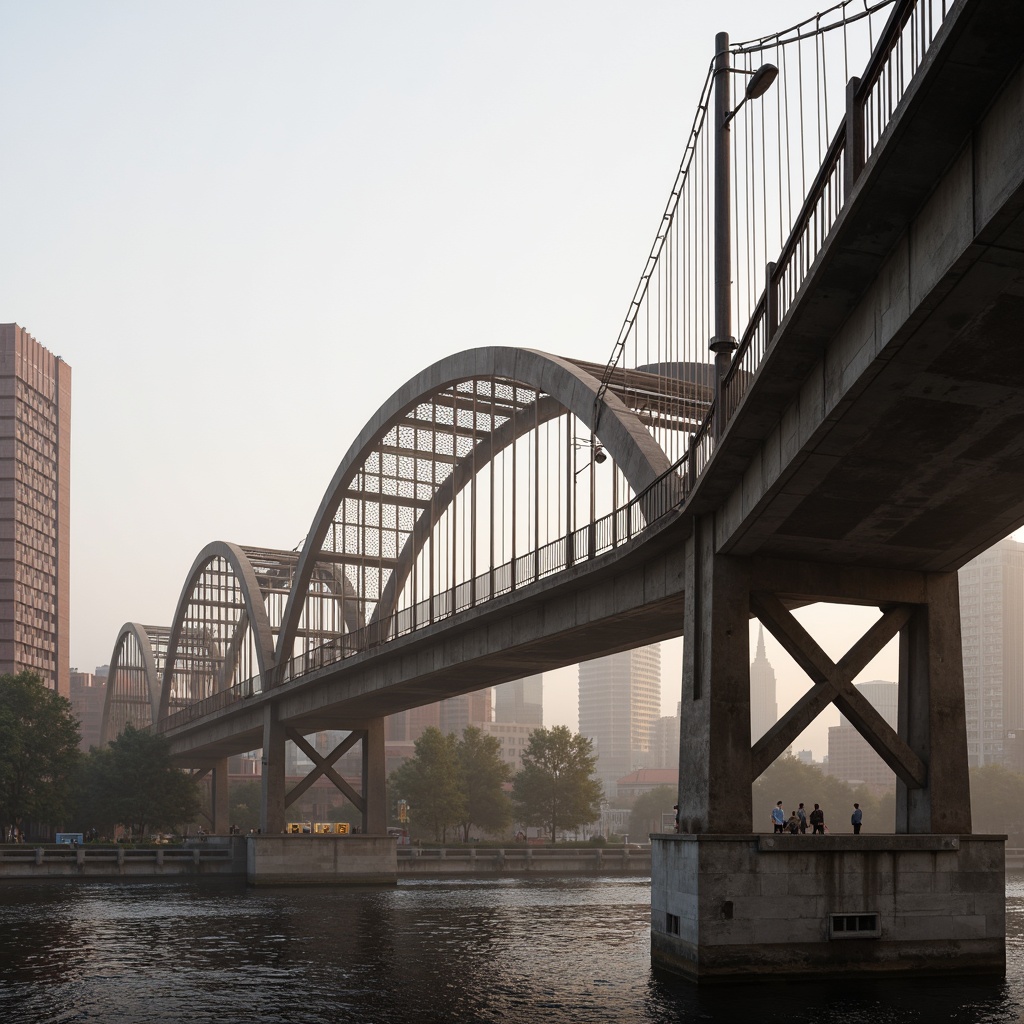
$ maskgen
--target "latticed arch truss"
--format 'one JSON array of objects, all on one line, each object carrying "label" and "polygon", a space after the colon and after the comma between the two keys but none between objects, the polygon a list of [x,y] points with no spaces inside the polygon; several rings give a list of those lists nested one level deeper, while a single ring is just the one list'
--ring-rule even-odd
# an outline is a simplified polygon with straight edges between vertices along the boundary
[{"label": "latticed arch truss", "polygon": [[294,568],[295,554],[214,542],[197,556],[184,585],[170,632],[161,688],[160,713],[162,717],[247,681],[254,692],[261,688],[271,662],[275,627],[285,606]]},{"label": "latticed arch truss", "polygon": [[157,720],[162,675],[165,663],[170,629],[126,622],[119,632],[110,661],[101,728],[101,743],[105,744],[116,738],[128,724],[142,729],[151,725]]},{"label": "latticed arch truss", "polygon": [[[316,576],[328,564],[347,581],[366,627],[356,646],[462,607],[468,587],[471,602],[517,584],[519,562],[528,551],[536,554],[535,578],[542,574],[541,558],[560,542],[562,563],[573,560],[573,533],[597,515],[601,480],[608,484],[604,508],[615,508],[671,468],[667,455],[649,431],[651,398],[644,373],[635,372],[627,387],[608,389],[596,419],[598,382],[592,367],[530,350],[493,348],[470,351],[434,364],[397,391],[364,429],[343,460],[323,500],[296,567],[295,586],[278,635],[277,658],[282,675],[310,669],[313,648],[343,642],[316,624],[325,593]],[[661,424],[670,412],[679,429],[699,421],[708,397],[700,388],[683,387],[674,406],[666,397],[657,411]]]}]

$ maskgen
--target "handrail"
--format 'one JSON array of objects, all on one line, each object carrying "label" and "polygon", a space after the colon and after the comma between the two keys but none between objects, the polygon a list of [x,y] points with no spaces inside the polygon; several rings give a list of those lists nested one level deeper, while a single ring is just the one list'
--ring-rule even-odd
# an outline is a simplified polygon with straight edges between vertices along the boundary
[{"label": "handrail", "polygon": [[[521,555],[419,603],[398,610],[387,617],[308,650],[285,663],[280,685],[348,658],[373,649],[550,576],[600,556],[628,542],[679,507],[689,493],[689,482],[680,473],[686,461],[685,457],[665,471],[627,504],[563,537]],[[162,733],[235,705],[264,691],[261,676],[255,676],[203,699],[172,710],[157,722],[156,731]]]},{"label": "handrail", "polygon": [[[904,96],[911,79],[923,63],[950,12],[961,0],[898,0],[876,44],[861,79],[852,78],[847,95],[847,118],[836,131],[776,263],[769,264],[766,286],[743,335],[722,384],[722,409],[710,408],[699,433],[721,437],[734,416],[775,335],[776,327],[792,306],[825,244],[867,159],[872,155]],[[718,415],[723,417],[717,430],[713,429]]]}]

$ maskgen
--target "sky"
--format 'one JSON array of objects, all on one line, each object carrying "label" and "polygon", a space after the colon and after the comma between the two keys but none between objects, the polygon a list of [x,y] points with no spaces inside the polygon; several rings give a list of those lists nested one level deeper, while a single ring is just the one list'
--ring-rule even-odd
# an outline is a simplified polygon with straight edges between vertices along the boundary
[{"label": "sky", "polygon": [[[108,661],[122,623],[169,624],[194,556],[213,539],[287,549],[300,544],[347,445],[386,398],[415,372],[446,355],[482,345],[519,345],[606,363],[660,221],[719,31],[743,40],[783,28],[828,5],[792,0],[783,7],[760,0],[577,2],[262,2],[0,0],[0,130],[6,156],[0,167],[0,322],[17,322],[73,368],[71,616],[71,663],[87,671]],[[809,612],[824,646],[838,657],[866,627],[864,612]],[[546,677],[547,722],[576,725],[575,671]],[[767,646],[785,706],[808,684],[770,637]],[[680,686],[681,644],[663,652],[663,713],[674,714]],[[895,653],[888,652],[861,677],[895,679]],[[811,728],[820,759],[834,710]]]}]

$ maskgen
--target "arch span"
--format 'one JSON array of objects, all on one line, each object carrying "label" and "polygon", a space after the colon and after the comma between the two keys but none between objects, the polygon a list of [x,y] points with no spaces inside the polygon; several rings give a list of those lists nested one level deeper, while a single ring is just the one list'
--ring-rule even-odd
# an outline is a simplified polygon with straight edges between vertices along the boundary
[{"label": "arch span", "polygon": [[128,724],[141,728],[152,726],[158,719],[162,676],[170,631],[169,627],[158,627],[129,622],[123,625],[118,634],[110,661],[101,726],[101,743],[105,745],[118,736]]},{"label": "arch span", "polygon": [[[275,648],[278,671],[292,657],[306,607],[314,565],[326,561],[342,565],[355,576],[354,588],[367,621],[392,613],[411,574],[423,546],[441,519],[456,517],[456,496],[503,452],[512,450],[512,512],[521,502],[515,479],[515,454],[522,437],[561,415],[594,432],[586,442],[574,441],[567,425],[565,436],[569,455],[554,482],[541,480],[539,440],[535,445],[534,478],[519,489],[528,491],[539,521],[542,490],[557,486],[574,493],[581,470],[575,470],[574,447],[587,446],[597,462],[609,454],[625,485],[638,493],[671,468],[668,457],[641,420],[614,391],[607,391],[600,407],[595,402],[601,383],[586,366],[538,351],[496,347],[473,350],[443,359],[422,371],[395,392],[364,427],[343,458],[321,502],[299,558],[292,591]],[[454,578],[458,559],[475,566],[481,543],[474,533],[461,554],[446,550],[437,557],[450,559]],[[441,574],[431,549],[429,565],[420,570],[430,591]],[[476,491],[462,515],[476,515]],[[572,534],[573,524],[567,513],[563,536]],[[496,486],[492,467],[489,494],[492,504]],[[517,548],[513,515],[511,548]]]},{"label": "arch span", "polygon": [[167,654],[162,678],[158,716],[165,717],[174,709],[205,699],[241,680],[234,677],[265,679],[273,657],[273,636],[266,600],[274,578],[263,572],[263,587],[245,548],[232,543],[217,541],[209,544],[196,557],[183,586],[169,634]]}]

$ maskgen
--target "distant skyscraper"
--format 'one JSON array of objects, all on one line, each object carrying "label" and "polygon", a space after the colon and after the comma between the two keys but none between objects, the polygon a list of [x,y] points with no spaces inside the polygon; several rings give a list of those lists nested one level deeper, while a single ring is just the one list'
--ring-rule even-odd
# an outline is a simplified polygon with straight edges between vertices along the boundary
[{"label": "distant skyscraper", "polygon": [[775,673],[766,656],[762,625],[759,632],[755,657],[750,667],[750,693],[751,739],[754,743],[778,721],[778,712]]},{"label": "distant skyscraper", "polygon": [[461,738],[464,729],[470,725],[477,726],[491,722],[492,718],[492,706],[491,687],[446,699],[440,701],[440,728],[442,732],[455,734]]},{"label": "distant skyscraper", "polygon": [[[841,714],[840,725],[828,728],[828,754],[827,773],[848,782],[863,782],[876,789],[886,789],[895,785],[895,775],[854,726]],[[872,681],[855,684],[857,688],[893,729],[897,729],[898,713],[898,684],[887,681]]]},{"label": "distant skyscraper", "polygon": [[34,672],[64,696],[70,695],[69,626],[70,465],[71,367],[45,349],[17,324],[0,324],[0,673]]},{"label": "distant skyscraper", "polygon": [[494,721],[500,723],[531,725],[539,727],[543,725],[543,676],[539,674],[501,684],[495,687]]},{"label": "distant skyscraper", "polygon": [[656,644],[584,663],[579,665],[579,732],[593,741],[597,759],[597,775],[604,786],[606,795],[612,799],[617,795],[616,781],[639,767],[646,767],[650,758],[651,724],[660,717],[660,645]]},{"label": "distant skyscraper", "polygon": [[428,727],[440,728],[440,703],[434,703],[389,715],[385,720],[385,740],[413,744]]},{"label": "distant skyscraper", "polygon": [[1014,741],[1024,726],[1024,544],[1006,538],[965,565],[959,572],[961,627],[968,756],[970,766],[1005,763],[1006,755],[1004,744],[1008,733],[1014,733]]},{"label": "distant skyscraper", "polygon": [[73,667],[70,671],[70,698],[74,715],[78,719],[80,730],[80,749],[85,753],[93,746],[99,747],[101,743],[101,726],[107,679],[106,672],[80,672]]},{"label": "distant skyscraper", "polygon": [[676,716],[662,716],[653,721],[651,727],[650,754],[648,767],[652,769],[679,769],[680,717]]}]

